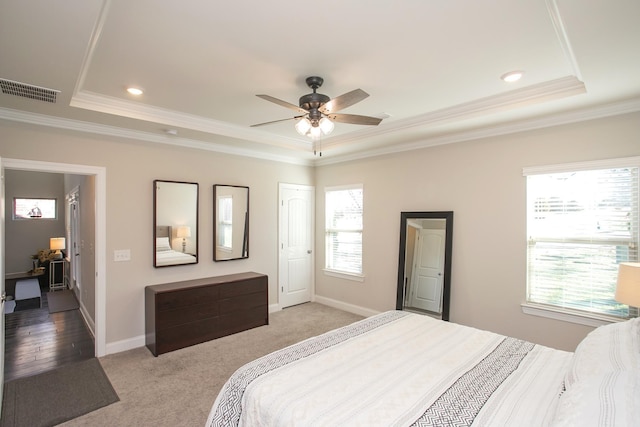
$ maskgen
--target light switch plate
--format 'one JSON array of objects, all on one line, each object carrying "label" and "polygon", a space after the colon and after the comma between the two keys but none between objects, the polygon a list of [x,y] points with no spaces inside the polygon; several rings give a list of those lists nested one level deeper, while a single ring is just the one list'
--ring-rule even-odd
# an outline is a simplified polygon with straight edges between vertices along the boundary
[{"label": "light switch plate", "polygon": [[130,249],[124,249],[122,250],[114,250],[114,262],[130,261],[131,257]]}]

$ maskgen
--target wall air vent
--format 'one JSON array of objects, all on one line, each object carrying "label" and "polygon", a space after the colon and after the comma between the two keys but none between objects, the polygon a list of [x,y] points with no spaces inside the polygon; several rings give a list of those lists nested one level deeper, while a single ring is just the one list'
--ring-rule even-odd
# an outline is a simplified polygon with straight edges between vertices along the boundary
[{"label": "wall air vent", "polygon": [[55,103],[57,95],[60,91],[32,85],[28,84],[0,78],[0,86],[2,93],[12,95],[24,97],[31,99],[38,100],[46,102]]}]

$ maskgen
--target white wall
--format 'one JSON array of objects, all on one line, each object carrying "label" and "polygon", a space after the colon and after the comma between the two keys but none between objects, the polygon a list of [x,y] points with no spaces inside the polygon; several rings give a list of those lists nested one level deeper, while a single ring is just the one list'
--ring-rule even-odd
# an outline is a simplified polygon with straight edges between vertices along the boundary
[{"label": "white wall", "polygon": [[[451,321],[490,330],[571,351],[591,328],[579,325],[522,314],[520,305],[525,299],[525,263],[526,253],[525,210],[525,179],[522,175],[522,167],[640,155],[640,113],[456,144],[320,167],[316,168],[316,291],[318,296],[378,311],[395,309],[400,217],[400,211],[454,211],[451,305]],[[364,184],[364,282],[350,281],[324,275],[324,242],[322,231],[324,220],[324,187],[357,183]]]},{"label": "white wall", "polygon": [[[66,132],[50,128],[35,128],[11,122],[1,122],[0,127],[0,156],[4,158],[34,160],[105,167],[107,184],[106,235],[107,270],[106,275],[106,333],[108,349],[139,341],[144,334],[144,287],[148,285],[248,271],[260,272],[269,275],[269,304],[277,304],[277,195],[279,182],[313,185],[313,169],[309,167],[234,156],[198,150],[127,140],[118,140],[94,135]],[[153,267],[153,179],[195,182],[200,183],[199,264],[157,269]],[[250,255],[249,259],[213,263],[213,184],[244,185],[250,187]],[[119,249],[131,249],[131,262],[113,262],[113,251]]]}]

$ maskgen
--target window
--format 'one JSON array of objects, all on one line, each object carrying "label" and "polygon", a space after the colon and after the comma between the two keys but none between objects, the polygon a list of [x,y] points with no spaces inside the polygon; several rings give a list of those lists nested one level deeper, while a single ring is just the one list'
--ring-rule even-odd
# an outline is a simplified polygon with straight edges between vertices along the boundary
[{"label": "window", "polygon": [[543,304],[564,309],[577,310],[589,315],[595,314],[626,318],[630,316],[630,307],[615,301],[614,296],[619,262],[638,261],[639,174],[640,158],[573,165],[554,166],[552,171],[536,170],[524,170],[527,177],[527,233],[528,237],[527,302]]},{"label": "window", "polygon": [[57,219],[56,199],[38,198],[13,198],[13,220],[34,219]]},{"label": "window", "polygon": [[326,270],[353,275],[362,275],[362,240],[363,218],[363,189],[362,185],[334,187],[325,189],[325,215],[326,219],[325,230],[326,235],[325,264]]},{"label": "window", "polygon": [[227,196],[221,196],[218,198],[219,210],[219,216],[218,229],[219,233],[218,238],[218,246],[224,249],[231,250],[232,246],[232,223],[233,213],[232,209],[233,203],[233,197],[229,195]]}]

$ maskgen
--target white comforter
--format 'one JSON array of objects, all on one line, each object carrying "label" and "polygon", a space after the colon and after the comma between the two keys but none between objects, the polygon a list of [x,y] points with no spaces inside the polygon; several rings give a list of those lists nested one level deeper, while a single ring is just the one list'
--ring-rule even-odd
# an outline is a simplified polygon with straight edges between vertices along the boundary
[{"label": "white comforter", "polygon": [[177,251],[170,250],[168,251],[156,251],[156,265],[161,266],[166,265],[187,264],[196,262],[195,256]]},{"label": "white comforter", "polygon": [[299,343],[256,360],[239,369],[226,383],[217,398],[209,415],[207,426],[406,426],[417,425],[528,426],[544,426],[551,421],[571,354],[488,332],[401,311],[390,311]]}]

